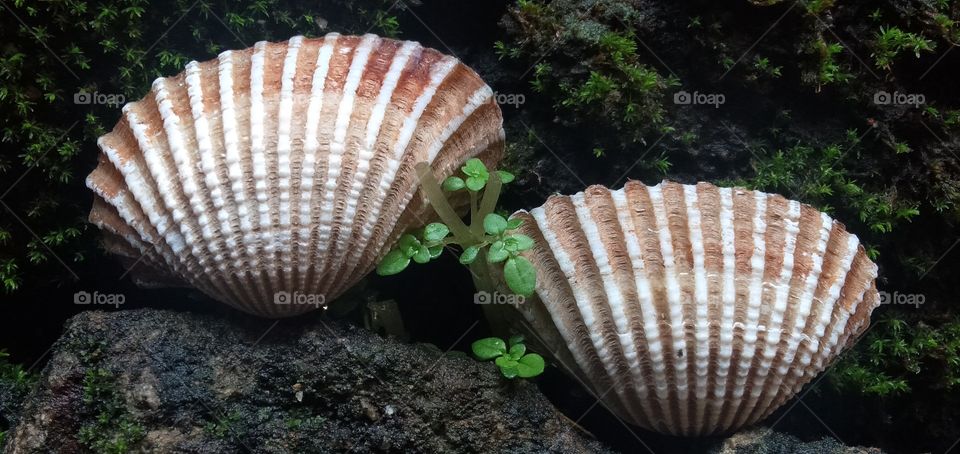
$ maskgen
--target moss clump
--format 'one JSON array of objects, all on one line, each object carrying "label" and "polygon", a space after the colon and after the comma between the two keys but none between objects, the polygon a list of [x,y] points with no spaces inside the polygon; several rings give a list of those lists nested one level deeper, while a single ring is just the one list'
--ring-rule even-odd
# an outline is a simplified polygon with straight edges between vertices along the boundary
[{"label": "moss clump", "polygon": [[85,369],[82,385],[82,401],[81,420],[85,421],[78,430],[77,439],[81,445],[97,453],[114,453],[119,454],[129,452],[136,448],[145,436],[145,429],[127,409],[126,402],[114,373],[102,366],[103,356],[106,347],[105,342],[91,339],[73,340],[68,348],[76,352],[81,364]]},{"label": "moss clump", "polygon": [[[642,60],[640,53],[642,44],[633,30],[614,20],[614,16],[639,17],[641,13],[624,3],[605,1],[599,2],[594,9],[590,2],[562,1],[545,3],[535,0],[522,0],[509,10],[507,25],[514,39],[495,43],[496,50],[502,59],[534,63],[527,72],[531,76],[530,85],[534,91],[554,100],[554,107],[565,122],[602,125],[603,129],[615,131],[620,140],[611,142],[619,148],[641,141],[643,134],[667,128],[664,103],[669,90],[680,84],[673,75],[662,73]],[[596,12],[597,17],[585,16],[585,12]]]},{"label": "moss clump", "polygon": [[[831,381],[839,388],[848,392],[885,397],[908,394],[918,387],[932,388],[947,393],[956,391],[960,386],[960,320],[955,319],[948,321],[936,328],[921,321],[911,321],[893,316],[889,316],[877,322],[862,342],[865,347],[855,350],[841,361],[830,374]],[[937,376],[924,376],[923,370],[937,364],[943,373]]]},{"label": "moss clump", "polygon": [[145,430],[126,409],[125,402],[112,373],[107,370],[99,368],[87,369],[83,384],[83,401],[88,422],[81,426],[78,433],[78,440],[82,445],[95,452],[120,454],[129,452],[136,448],[145,435]]},{"label": "moss clump", "polygon": [[4,351],[0,349],[0,448],[4,445],[7,431],[16,423],[21,404],[38,380],[37,376],[29,372],[19,365],[10,363],[8,359],[9,355]]},{"label": "moss clump", "polygon": [[[730,185],[737,185],[786,195],[793,199],[802,200],[834,216],[860,225],[851,226],[854,231],[883,235],[891,233],[897,225],[908,222],[919,215],[918,203],[898,196],[895,191],[871,189],[870,180],[855,172],[848,162],[861,160],[861,138],[864,133],[856,130],[847,130],[844,141],[820,147],[799,144],[771,153],[758,154],[753,162],[754,173],[752,177],[725,182]],[[880,251],[868,243],[864,245],[871,258],[877,260]]]}]

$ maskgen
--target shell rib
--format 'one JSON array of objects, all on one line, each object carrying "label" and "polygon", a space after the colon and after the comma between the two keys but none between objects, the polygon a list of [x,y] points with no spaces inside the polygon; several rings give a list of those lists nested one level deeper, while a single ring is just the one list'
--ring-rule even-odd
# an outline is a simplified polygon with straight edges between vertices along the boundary
[{"label": "shell rib", "polygon": [[874,283],[878,271],[856,239],[837,221],[809,206],[776,195],[736,188],[719,188],[710,184],[684,185],[668,182],[651,187],[629,181],[623,189],[613,191],[598,185],[572,196],[552,196],[542,207],[514,214],[525,221],[520,230],[534,239],[537,246],[523,254],[538,268],[536,295],[518,308],[539,340],[547,349],[560,347],[555,359],[593,390],[613,412],[633,424],[672,435],[701,435],[731,431],[762,419],[790,398],[862,334],[880,300]]},{"label": "shell rib", "polygon": [[318,39],[295,37],[280,43],[260,42],[250,49],[222,52],[216,60],[189,63],[178,76],[157,79],[145,99],[124,106],[122,118],[112,132],[98,139],[102,151],[98,167],[87,177],[87,184],[97,195],[89,219],[104,231],[106,248],[122,257],[136,282],[143,285],[192,285],[218,300],[253,314],[271,317],[291,316],[313,309],[317,305],[275,304],[280,293],[332,300],[368,273],[401,233],[424,223],[430,213],[418,186],[414,165],[425,160],[441,180],[472,156],[494,165],[503,152],[502,116],[489,87],[470,69],[454,58],[417,44],[369,36],[328,35]]}]

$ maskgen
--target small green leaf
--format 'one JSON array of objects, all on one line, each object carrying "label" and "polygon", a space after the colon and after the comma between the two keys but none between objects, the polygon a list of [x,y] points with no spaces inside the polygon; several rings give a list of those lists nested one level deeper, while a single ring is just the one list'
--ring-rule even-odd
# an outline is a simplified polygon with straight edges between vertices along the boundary
[{"label": "small green leaf", "polygon": [[507,378],[513,378],[519,375],[519,362],[515,360],[508,356],[501,356],[496,358],[495,363],[500,369],[502,374]]},{"label": "small green leaf", "polygon": [[430,246],[428,249],[430,256],[431,259],[437,258],[442,252],[444,248],[445,247],[441,244],[436,244],[438,245]]},{"label": "small green leaf", "polygon": [[477,177],[482,179],[485,183],[489,176],[487,168],[481,160],[477,158],[468,159],[465,164],[461,169],[467,176]]},{"label": "small green leaf", "polygon": [[517,368],[518,376],[522,378],[527,378],[534,377],[541,374],[544,371],[545,365],[544,359],[539,354],[531,353],[524,356],[518,360]]},{"label": "small green leaf", "polygon": [[528,236],[523,234],[513,234],[506,237],[504,241],[516,246],[515,247],[514,251],[522,251],[530,249],[534,246],[534,240]]},{"label": "small green leaf", "polygon": [[417,238],[410,234],[405,234],[399,239],[397,249],[399,250],[408,257],[413,257],[417,252],[420,246],[420,242]]},{"label": "small green leaf", "polygon": [[508,220],[508,223],[507,230],[511,230],[515,229],[519,227],[523,224],[523,220],[518,218],[515,218]]},{"label": "small green leaf", "polygon": [[436,222],[426,225],[424,232],[424,239],[429,242],[435,242],[443,240],[449,233],[449,228],[445,224]]},{"label": "small green leaf", "polygon": [[515,180],[515,175],[509,172],[501,170],[498,170],[497,172],[500,178],[502,183],[506,184],[511,182]]},{"label": "small green leaf", "polygon": [[484,187],[486,183],[486,179],[484,179],[477,177],[470,176],[466,180],[465,184],[468,189],[475,192],[480,191]]},{"label": "small green leaf", "polygon": [[511,346],[509,350],[509,354],[512,359],[517,360],[521,359],[526,351],[526,347],[523,343],[519,343]]},{"label": "small green leaf", "polygon": [[489,360],[500,356],[506,353],[507,349],[503,340],[496,337],[492,337],[488,338],[484,338],[473,342],[471,346],[475,356],[482,360]]},{"label": "small green leaf", "polygon": [[413,255],[412,259],[416,262],[422,264],[429,262],[431,258],[431,255],[429,250],[426,246],[420,245],[417,249],[416,253]]},{"label": "small green leaf", "polygon": [[483,222],[484,230],[491,235],[500,235],[508,228],[508,222],[504,217],[494,213],[490,213],[485,216]]},{"label": "small green leaf", "polygon": [[512,257],[506,261],[504,268],[504,277],[511,290],[518,294],[526,297],[532,295],[535,290],[536,284],[536,269],[528,260],[523,257]]},{"label": "small green leaf", "polygon": [[451,192],[460,190],[464,188],[465,184],[464,180],[460,178],[455,176],[451,176],[444,180],[442,184],[442,189]]},{"label": "small green leaf", "polygon": [[382,276],[393,275],[401,272],[410,264],[410,258],[400,250],[394,249],[389,252],[377,266],[377,273]]},{"label": "small green leaf", "polygon": [[521,334],[516,334],[514,335],[513,335],[509,338],[508,343],[511,347],[517,344],[523,343],[525,337]]},{"label": "small green leaf", "polygon": [[510,255],[509,251],[505,247],[504,242],[498,240],[491,245],[487,253],[487,259],[488,263],[498,263],[508,259]]},{"label": "small green leaf", "polygon": [[461,255],[459,259],[460,263],[466,265],[471,263],[475,260],[478,255],[480,248],[477,244],[466,248]]}]

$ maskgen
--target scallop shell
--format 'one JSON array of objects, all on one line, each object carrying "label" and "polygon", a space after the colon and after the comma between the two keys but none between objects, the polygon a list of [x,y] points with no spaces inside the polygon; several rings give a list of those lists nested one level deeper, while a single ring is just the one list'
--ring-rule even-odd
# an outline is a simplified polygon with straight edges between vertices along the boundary
[{"label": "scallop shell", "polygon": [[469,158],[478,157],[493,166],[503,152],[502,116],[489,88],[474,71],[453,58],[417,44],[370,36],[329,35],[316,39],[297,37],[281,43],[260,42],[245,50],[223,52],[216,60],[189,63],[180,75],[155,80],[147,97],[123,107],[123,116],[112,132],[99,138],[101,153],[98,167],[87,177],[87,184],[97,195],[89,218],[104,231],[106,248],[122,257],[137,282],[146,285],[190,285],[223,302],[250,313],[271,317],[291,316],[315,308],[320,301],[330,301],[367,274],[401,233],[424,223],[430,211],[419,188],[414,164],[428,161],[439,178],[444,178]]},{"label": "scallop shell", "polygon": [[847,232],[843,225],[811,207],[779,196],[737,188],[719,188],[710,184],[684,185],[668,182],[651,187],[632,181],[616,192],[597,185],[573,196],[553,196],[541,207],[514,215],[525,220],[520,230],[534,239],[536,246],[523,254],[538,268],[536,295],[518,307],[535,336],[548,349],[559,348],[554,357],[594,391],[613,412],[635,425],[672,435],[703,435],[731,431],[762,419],[788,400],[858,338],[868,326],[870,313],[880,304],[874,281],[878,271],[854,235]]}]

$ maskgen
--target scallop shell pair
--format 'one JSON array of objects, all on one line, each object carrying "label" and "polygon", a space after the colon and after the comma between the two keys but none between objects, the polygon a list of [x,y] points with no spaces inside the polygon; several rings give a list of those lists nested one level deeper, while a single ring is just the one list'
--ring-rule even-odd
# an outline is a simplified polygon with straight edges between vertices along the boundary
[{"label": "scallop shell pair", "polygon": [[878,272],[855,237],[840,224],[816,209],[777,195],[701,183],[694,186],[667,182],[651,187],[632,181],[616,192],[598,185],[572,196],[553,196],[541,207],[514,215],[526,220],[520,230],[534,239],[537,246],[524,253],[538,269],[536,295],[518,308],[546,348],[561,348],[556,358],[583,381],[621,418],[645,428],[673,435],[702,435],[730,431],[760,420],[788,400],[862,334],[880,300],[874,282]]},{"label": "scallop shell pair", "polygon": [[425,160],[441,180],[469,158],[478,157],[492,166],[503,152],[502,116],[489,88],[477,74],[454,58],[419,45],[366,35],[361,37],[331,34],[319,39],[294,38],[282,43],[261,42],[246,50],[224,52],[215,60],[190,63],[180,75],[156,80],[146,98],[123,107],[123,116],[112,132],[100,138],[100,164],[86,180],[97,195],[89,218],[105,232],[105,247],[123,257],[138,283],[146,285],[190,285],[241,310],[268,317],[290,316],[307,311],[334,298],[367,274],[402,232],[425,223],[429,208],[419,190],[414,165]]}]

